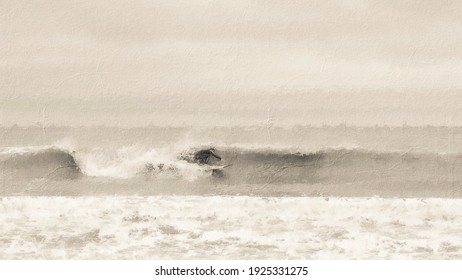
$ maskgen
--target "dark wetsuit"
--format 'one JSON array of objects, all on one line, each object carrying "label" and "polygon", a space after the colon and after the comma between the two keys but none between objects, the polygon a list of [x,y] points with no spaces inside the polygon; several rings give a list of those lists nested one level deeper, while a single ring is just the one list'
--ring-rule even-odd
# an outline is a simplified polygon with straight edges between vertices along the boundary
[{"label": "dark wetsuit", "polygon": [[206,150],[201,150],[195,153],[194,155],[194,159],[197,163],[202,164],[208,164],[211,157],[213,157],[219,160],[221,160],[221,157],[220,157],[214,153],[214,149],[204,149]]}]

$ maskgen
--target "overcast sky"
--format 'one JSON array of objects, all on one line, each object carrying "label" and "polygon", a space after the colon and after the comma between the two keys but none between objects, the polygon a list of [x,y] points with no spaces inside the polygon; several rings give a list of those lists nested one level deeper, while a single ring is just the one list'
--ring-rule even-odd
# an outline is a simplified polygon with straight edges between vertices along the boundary
[{"label": "overcast sky", "polygon": [[268,1],[176,0],[99,1],[0,0],[0,124],[7,125],[14,123],[32,125],[39,120],[60,125],[143,125],[149,123],[165,125],[221,125],[258,124],[269,120],[280,125],[309,124],[394,125],[409,124],[462,125],[462,1],[407,0],[369,1]]}]

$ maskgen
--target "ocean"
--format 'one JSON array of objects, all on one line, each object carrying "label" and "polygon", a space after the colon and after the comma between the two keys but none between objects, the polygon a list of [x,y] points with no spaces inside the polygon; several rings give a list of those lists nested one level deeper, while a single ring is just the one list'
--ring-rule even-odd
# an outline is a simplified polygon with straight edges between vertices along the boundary
[{"label": "ocean", "polygon": [[[462,130],[458,128],[438,127],[380,127],[364,128],[339,126],[335,127],[299,127],[169,128],[155,127],[133,128],[82,127],[78,128],[61,127],[33,128],[9,127],[1,129],[0,165],[1,222],[0,259],[397,259],[459,259],[462,251],[460,236],[461,208]],[[221,157],[204,166],[190,160],[195,151],[211,147]]]},{"label": "ocean", "polygon": [[83,196],[77,197],[5,197],[0,200],[0,237],[0,259],[7,259],[455,259],[462,258],[462,239],[460,232],[462,221],[462,201],[457,199],[342,198],[296,197],[201,196]]}]

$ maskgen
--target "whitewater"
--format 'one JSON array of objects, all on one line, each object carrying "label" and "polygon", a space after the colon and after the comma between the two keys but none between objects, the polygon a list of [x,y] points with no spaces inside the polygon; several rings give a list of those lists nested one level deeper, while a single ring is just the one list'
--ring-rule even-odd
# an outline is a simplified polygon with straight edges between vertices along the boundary
[{"label": "whitewater", "polygon": [[460,229],[462,225],[462,201],[450,199],[413,199],[293,197],[287,198],[170,196],[147,197],[7,197],[0,200],[0,223],[0,258],[5,259],[460,259],[462,252]]}]

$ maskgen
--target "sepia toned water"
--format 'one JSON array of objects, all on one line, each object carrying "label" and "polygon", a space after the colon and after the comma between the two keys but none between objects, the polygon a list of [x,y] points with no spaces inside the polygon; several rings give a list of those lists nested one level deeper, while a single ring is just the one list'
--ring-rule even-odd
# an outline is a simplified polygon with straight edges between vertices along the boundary
[{"label": "sepia toned water", "polygon": [[154,196],[148,197],[115,196],[111,197],[4,197],[0,199],[0,259],[7,259],[458,259],[462,257],[462,199],[430,199],[336,198],[308,197],[274,198],[219,196]]},{"label": "sepia toned water", "polygon": [[[34,128],[1,128],[0,163],[0,259],[458,259],[462,258],[462,142],[462,129],[449,127],[401,128],[358,128],[340,127],[302,127],[295,129],[230,128],[200,129],[146,127],[129,129],[103,128],[49,128],[45,131]],[[227,166],[217,177],[208,165],[200,165],[184,159],[190,152],[207,147],[215,147],[222,160],[213,164]]]}]

